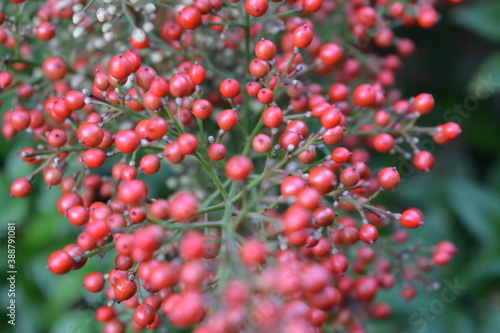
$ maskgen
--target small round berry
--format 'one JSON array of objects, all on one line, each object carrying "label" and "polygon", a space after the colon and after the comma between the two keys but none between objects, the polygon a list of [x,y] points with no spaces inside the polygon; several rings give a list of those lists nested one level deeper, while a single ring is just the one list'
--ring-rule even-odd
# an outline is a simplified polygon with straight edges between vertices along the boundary
[{"label": "small round berry", "polygon": [[15,197],[25,197],[31,194],[33,187],[30,181],[29,181],[25,178],[19,178],[14,181],[11,185],[10,190],[10,194]]},{"label": "small round berry", "polygon": [[234,98],[240,93],[241,89],[239,82],[237,80],[230,78],[228,78],[223,81],[220,85],[220,91],[222,95],[226,98]]},{"label": "small round berry", "polygon": [[262,39],[256,44],[255,49],[255,53],[257,57],[263,60],[271,60],[273,59],[275,55],[277,50],[276,46],[272,41],[264,39]]},{"label": "small round berry", "polygon": [[422,93],[415,97],[414,104],[415,109],[420,113],[422,114],[426,114],[430,112],[431,112],[434,107],[435,103],[435,101],[432,95],[426,93]]},{"label": "small round berry", "polygon": [[377,175],[377,180],[381,188],[385,190],[392,190],[396,188],[399,184],[400,182],[400,175],[396,168],[394,167],[388,167],[379,171]]},{"label": "small round berry", "polygon": [[433,167],[435,162],[435,159],[432,153],[428,151],[421,151],[414,155],[413,162],[416,168],[421,171],[426,172],[430,171]]},{"label": "small round berry", "polygon": [[170,214],[172,218],[178,222],[188,222],[195,217],[198,212],[199,204],[197,198],[191,192],[184,191],[175,193],[170,200]]},{"label": "small round berry", "polygon": [[378,231],[376,227],[371,224],[364,224],[359,231],[359,236],[361,240],[365,243],[370,244],[374,243],[378,238]]},{"label": "small round berry", "polygon": [[253,164],[251,160],[247,157],[242,155],[233,155],[228,161],[226,165],[226,173],[229,178],[235,181],[243,181],[247,179],[253,171]]},{"label": "small round berry", "polygon": [[414,209],[409,209],[405,211],[404,211],[400,219],[402,225],[408,228],[416,228],[424,224],[421,214],[416,210]]},{"label": "small round berry", "polygon": [[72,268],[74,264],[74,260],[67,252],[62,250],[58,250],[51,254],[48,259],[48,267],[53,273],[58,274],[65,274],[69,272]]},{"label": "small round berry", "polygon": [[185,155],[191,155],[195,153],[198,148],[198,144],[199,144],[197,137],[195,135],[188,133],[183,133],[185,134],[180,135],[177,142],[179,147],[180,152]]},{"label": "small round berry", "polygon": [[221,143],[214,143],[209,146],[208,151],[209,158],[213,160],[214,161],[218,161],[224,159],[227,153],[227,150],[225,146]]},{"label": "small round berry", "polygon": [[136,132],[132,130],[122,130],[116,133],[114,142],[118,150],[126,154],[132,153],[138,148],[140,143],[140,139]]},{"label": "small round berry", "polygon": [[188,6],[183,8],[179,14],[177,21],[184,29],[192,30],[198,28],[202,23],[202,17],[201,13],[198,8],[192,6]]},{"label": "small round berry", "polygon": [[293,32],[292,37],[292,41],[295,46],[299,48],[304,48],[310,45],[313,39],[313,33],[311,29],[308,25],[301,25],[296,28]]}]

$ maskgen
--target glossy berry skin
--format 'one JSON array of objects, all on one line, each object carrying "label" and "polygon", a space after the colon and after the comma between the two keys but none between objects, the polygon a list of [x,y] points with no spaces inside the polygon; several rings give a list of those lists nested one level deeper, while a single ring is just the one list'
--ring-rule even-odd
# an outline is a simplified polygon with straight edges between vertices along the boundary
[{"label": "glossy berry skin", "polygon": [[129,130],[123,130],[116,133],[114,142],[118,150],[122,152],[127,154],[132,153],[139,147],[140,142],[139,138],[135,131]]},{"label": "glossy berry skin", "polygon": [[214,161],[218,161],[223,159],[226,157],[227,151],[226,147],[223,144],[219,143],[214,143],[209,146],[208,151],[209,158],[213,160]]},{"label": "glossy berry skin", "polygon": [[72,268],[74,264],[73,258],[65,251],[59,250],[51,254],[48,259],[48,268],[55,274],[65,274],[69,272]]},{"label": "glossy berry skin", "polygon": [[196,136],[192,134],[188,133],[183,133],[185,134],[180,135],[177,142],[179,147],[180,152],[185,155],[190,155],[195,153],[198,148],[198,140]]},{"label": "glossy berry skin", "polygon": [[178,18],[178,22],[182,27],[186,29],[191,30],[198,28],[202,23],[202,17],[200,12],[198,8],[190,6],[188,6],[183,8],[179,14]]},{"label": "glossy berry skin", "polygon": [[98,272],[93,272],[88,274],[85,278],[83,282],[83,286],[89,291],[95,293],[99,292],[103,289],[105,284],[105,280],[102,273]]},{"label": "glossy berry skin", "polygon": [[118,80],[125,79],[132,73],[132,68],[133,70],[132,64],[128,58],[122,55],[117,55],[112,58],[111,59],[109,63],[109,72],[111,76]]},{"label": "glossy berry skin", "polygon": [[359,232],[359,236],[361,240],[365,243],[370,244],[374,243],[378,238],[378,231],[376,227],[370,224],[364,224],[361,228]]},{"label": "glossy berry skin", "polygon": [[425,93],[424,93],[415,97],[414,104],[415,109],[420,113],[422,114],[426,114],[430,112],[431,112],[434,107],[435,103],[435,101],[432,95]]},{"label": "glossy berry skin", "polygon": [[29,181],[25,178],[19,178],[12,183],[10,189],[10,193],[12,196],[22,198],[20,197],[25,197],[31,194],[33,187],[30,181]]},{"label": "glossy berry skin", "polygon": [[245,0],[245,8],[248,14],[255,17],[260,17],[264,15],[267,11],[269,5],[268,0]]},{"label": "glossy berry skin", "polygon": [[379,152],[384,153],[388,153],[394,146],[394,139],[390,134],[382,133],[383,134],[379,134],[374,138],[373,143],[374,148]]},{"label": "glossy berry skin", "polygon": [[131,281],[128,277],[122,277],[117,280],[113,286],[114,292],[117,302],[121,302],[130,298],[135,294],[137,290],[137,286],[135,282]]},{"label": "glossy berry skin", "polygon": [[219,114],[217,120],[219,127],[225,131],[230,131],[234,129],[238,124],[239,119],[238,115],[236,111],[232,109],[226,109]]},{"label": "glossy berry skin", "polygon": [[222,95],[226,98],[234,98],[240,93],[241,89],[240,85],[238,81],[234,79],[229,78],[225,80],[220,84],[220,91]]},{"label": "glossy berry skin", "polygon": [[229,178],[235,181],[242,181],[246,180],[253,171],[253,164],[251,160],[247,157],[242,155],[233,155],[228,161],[226,165],[226,173]]},{"label": "glossy berry skin", "polygon": [[44,60],[42,65],[42,69],[46,77],[50,80],[54,81],[62,79],[66,75],[67,71],[67,65],[64,60],[60,57],[56,56],[50,56]]},{"label": "glossy berry skin", "polygon": [[199,205],[197,198],[191,192],[183,191],[175,194],[170,200],[171,207],[170,214],[172,218],[179,222],[188,222],[196,215],[198,211]]},{"label": "glossy berry skin", "polygon": [[433,167],[435,162],[435,159],[432,153],[427,151],[420,151],[414,156],[413,161],[414,164],[417,169],[421,171],[426,172],[430,171]]},{"label": "glossy berry skin", "polygon": [[355,89],[353,95],[355,104],[361,107],[370,107],[375,103],[376,97],[376,92],[374,88],[370,85],[368,84],[362,84]]},{"label": "glossy berry skin", "polygon": [[143,327],[147,327],[148,325],[152,324],[155,319],[155,311],[152,306],[146,303],[142,303],[135,309],[133,319],[134,317],[134,321],[140,326]]},{"label": "glossy berry skin", "polygon": [[312,43],[313,37],[313,33],[310,27],[306,25],[302,25],[302,26],[297,27],[294,31],[292,35],[292,40],[294,45],[299,48],[304,48],[308,46]]},{"label": "glossy berry skin", "polygon": [[56,35],[56,31],[54,25],[50,22],[41,22],[36,28],[35,33],[37,37],[38,38],[43,41],[47,41],[51,39]]},{"label": "glossy berry skin", "polygon": [[102,141],[104,137],[104,132],[100,126],[91,122],[82,124],[78,130],[77,134],[79,142],[85,147],[95,147],[99,145]]},{"label": "glossy berry skin", "polygon": [[106,153],[102,150],[98,148],[92,148],[86,151],[85,151],[81,158],[84,163],[91,168],[98,168],[104,164],[106,160]]},{"label": "glossy berry skin", "polygon": [[349,263],[347,259],[344,255],[340,254],[336,254],[334,255],[333,255],[331,260],[332,264],[332,270],[334,273],[343,275],[347,270],[349,266]]},{"label": "glossy berry skin", "polygon": [[264,112],[262,118],[263,116],[263,121],[266,126],[272,128],[276,128],[281,126],[283,122],[284,118],[284,114],[280,107],[274,106],[269,106]]},{"label": "glossy berry skin", "polygon": [[255,53],[257,57],[263,60],[271,60],[273,59],[275,55],[277,50],[276,46],[272,41],[264,39],[263,39],[258,42],[257,43],[255,47]]},{"label": "glossy berry skin", "polygon": [[424,224],[424,223],[421,216],[419,212],[413,209],[409,209],[405,211],[404,211],[400,219],[402,225],[408,228],[416,228]]},{"label": "glossy berry skin", "polygon": [[211,103],[209,101],[202,99],[200,99],[195,101],[192,107],[192,111],[195,117],[199,119],[207,119],[211,116],[213,108]]},{"label": "glossy berry skin", "polygon": [[400,182],[400,175],[396,168],[391,167],[387,167],[379,171],[377,175],[377,180],[381,188],[385,190],[392,190],[396,188],[399,184]]}]

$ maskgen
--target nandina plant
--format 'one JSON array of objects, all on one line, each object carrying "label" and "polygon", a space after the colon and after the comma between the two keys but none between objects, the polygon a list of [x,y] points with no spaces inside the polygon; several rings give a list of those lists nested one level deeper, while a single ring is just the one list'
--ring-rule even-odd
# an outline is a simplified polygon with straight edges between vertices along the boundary
[{"label": "nandina plant", "polygon": [[395,26],[431,28],[439,21],[438,1],[346,0],[226,0],[164,1],[134,0],[97,0],[37,1],[9,0],[0,12],[0,90],[4,108],[2,130],[5,139],[29,135],[34,143],[19,152],[19,158],[35,166],[33,172],[11,183],[10,195],[21,198],[31,194],[35,177],[42,178],[48,187],[60,186],[62,192],[57,207],[63,223],[70,223],[80,230],[73,242],[49,255],[47,266],[54,274],[72,274],[95,256],[113,256],[115,265],[102,272],[90,272],[82,282],[83,288],[108,298],[96,312],[96,320],[103,322],[104,332],[124,332],[128,325],[139,331],[172,325],[199,333],[242,332],[365,332],[368,319],[385,319],[391,315],[391,305],[377,300],[378,289],[399,288],[408,301],[417,295],[416,284],[433,285],[427,274],[436,266],[448,265],[458,249],[446,239],[429,249],[410,239],[412,228],[424,228],[424,212],[415,207],[397,212],[376,202],[381,192],[396,190],[402,181],[401,166],[389,164],[380,156],[393,153],[411,161],[415,169],[426,173],[434,167],[434,152],[419,149],[419,139],[426,136],[443,145],[460,135],[460,126],[451,122],[430,127],[417,126],[418,120],[434,109],[434,97],[427,92],[404,98],[395,84],[395,75],[417,48],[411,40],[395,36]]}]

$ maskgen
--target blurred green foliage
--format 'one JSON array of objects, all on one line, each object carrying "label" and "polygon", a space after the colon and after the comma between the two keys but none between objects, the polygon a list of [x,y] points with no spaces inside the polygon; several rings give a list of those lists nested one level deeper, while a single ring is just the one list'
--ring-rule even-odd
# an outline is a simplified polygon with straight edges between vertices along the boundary
[{"label": "blurred green foliage", "polygon": [[[426,244],[434,244],[443,239],[449,239],[457,245],[459,252],[450,266],[433,272],[433,277],[442,287],[436,291],[428,292],[421,287],[417,298],[410,302],[403,301],[398,288],[380,294],[380,298],[393,305],[393,316],[389,321],[371,323],[370,332],[496,332],[500,324],[500,223],[500,116],[499,110],[500,74],[500,1],[476,1],[448,9],[444,13],[442,22],[431,31],[399,31],[415,40],[418,49],[416,55],[406,60],[404,69],[398,79],[406,96],[414,96],[421,92],[431,92],[437,100],[437,110],[421,119],[424,124],[439,124],[448,121],[447,117],[455,117],[464,130],[460,138],[447,146],[434,148],[437,158],[435,169],[429,174],[412,173],[394,193],[383,194],[393,211],[414,205],[425,212],[426,226],[411,232],[413,240],[422,238]],[[34,195],[24,199],[12,199],[8,194],[10,182],[33,171],[33,167],[23,162],[15,155],[23,148],[32,144],[25,135],[20,135],[9,143],[0,137],[0,199],[2,253],[6,253],[5,244],[6,223],[16,221],[17,275],[16,303],[17,313],[15,332],[94,333],[102,326],[93,319],[93,310],[103,303],[103,298],[86,292],[80,286],[84,276],[91,271],[109,269],[112,265],[111,258],[93,258],[83,269],[64,276],[55,276],[45,269],[46,260],[50,253],[73,241],[78,231],[63,219],[55,210],[59,189],[55,188],[49,190],[37,179]],[[444,308],[425,317],[422,311],[442,301],[442,291],[446,286],[446,281],[466,286],[454,301],[445,304]],[[461,113],[457,111],[473,98],[481,81],[477,78],[488,78],[492,83],[489,98],[481,98],[477,106]],[[5,316],[7,285],[3,277],[0,289],[1,325],[5,325]],[[0,267],[2,274],[7,270],[3,258]],[[12,327],[0,326],[0,332],[10,331]]]}]

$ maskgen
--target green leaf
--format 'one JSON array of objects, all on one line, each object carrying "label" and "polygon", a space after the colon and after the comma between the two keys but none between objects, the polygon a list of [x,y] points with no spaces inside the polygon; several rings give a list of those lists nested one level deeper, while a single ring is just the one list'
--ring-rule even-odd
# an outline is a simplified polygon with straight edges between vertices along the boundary
[{"label": "green leaf", "polygon": [[481,37],[490,41],[496,42],[500,42],[500,20],[497,19],[500,17],[500,2],[496,1],[486,1],[488,2],[475,3],[460,7],[455,10],[453,14],[455,21],[463,27],[470,30]]},{"label": "green leaf", "polygon": [[497,242],[498,227],[496,223],[500,217],[500,209],[498,204],[500,201],[500,196],[492,190],[462,178],[456,178],[451,180],[447,188],[448,195],[446,196],[449,205],[459,219],[472,236],[487,247],[493,245]]},{"label": "green leaf", "polygon": [[492,95],[500,92],[500,52],[496,52],[491,54],[487,59],[483,61],[476,72],[472,77],[473,78],[467,85],[467,92],[480,100],[486,99]]}]

